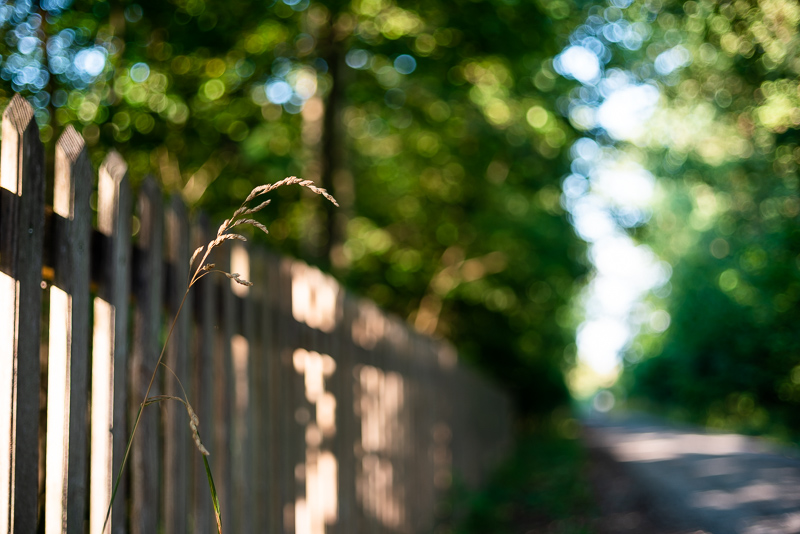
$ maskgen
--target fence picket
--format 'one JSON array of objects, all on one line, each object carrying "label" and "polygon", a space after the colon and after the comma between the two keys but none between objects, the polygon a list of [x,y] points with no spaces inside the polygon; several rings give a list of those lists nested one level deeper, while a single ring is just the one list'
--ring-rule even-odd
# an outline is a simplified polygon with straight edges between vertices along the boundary
[{"label": "fence picket", "polygon": [[272,253],[265,257],[265,267],[267,274],[266,285],[268,292],[266,299],[269,312],[267,319],[270,336],[267,341],[267,349],[269,381],[267,385],[269,391],[270,437],[269,461],[271,466],[270,480],[270,511],[269,532],[273,534],[284,532],[284,480],[287,467],[283,461],[285,416],[287,411],[283,396],[286,385],[283,379],[281,356],[281,315],[279,307],[281,295],[281,284],[278,259]]},{"label": "fence picket", "polygon": [[[193,286],[196,321],[195,342],[193,348],[193,392],[190,400],[200,420],[199,433],[206,447],[212,446],[215,417],[213,401],[213,385],[214,375],[213,360],[216,332],[215,314],[218,307],[218,295],[214,277],[208,275]],[[194,531],[201,534],[209,534],[216,531],[216,523],[213,517],[212,502],[202,455],[192,452],[193,493],[192,516]],[[194,228],[193,247],[205,246],[213,236],[205,216],[200,215]],[[198,268],[196,262],[192,269]]]},{"label": "fence picket", "polygon": [[48,376],[45,529],[46,533],[75,532],[82,530],[86,504],[88,375],[89,315],[89,258],[91,215],[89,201],[93,183],[93,173],[82,137],[70,125],[56,143],[54,195],[54,214],[58,217],[55,223],[54,262],[55,283],[50,287],[50,314]]},{"label": "fence picket", "polygon": [[[140,222],[139,239],[138,243],[140,258],[134,269],[134,291],[136,298],[134,336],[131,363],[131,398],[129,415],[133,423],[139,410],[139,403],[143,401],[158,360],[160,349],[161,306],[162,286],[163,215],[161,195],[152,177],[147,177],[139,194],[137,212]],[[159,480],[160,465],[159,450],[159,406],[153,406],[143,410],[136,436],[133,442],[131,453],[132,490],[131,495],[132,533],[137,534],[148,534],[158,531],[160,485]],[[150,397],[161,394],[158,375],[149,393]]]},{"label": "fence picket", "polygon": [[[214,279],[220,302],[215,327],[217,331],[216,351],[213,357],[214,376],[213,380],[214,438],[210,459],[222,513],[222,532],[230,532],[232,527],[232,475],[231,471],[232,455],[232,398],[234,394],[232,364],[232,349],[231,345],[234,329],[233,321],[234,303],[229,280],[216,273],[211,275]],[[230,272],[230,252],[228,247],[219,249],[214,253],[216,268],[225,272]]]},{"label": "fence picket", "polygon": [[[168,325],[172,323],[180,309],[172,336],[166,350],[165,363],[175,373],[181,384],[188,385],[188,348],[192,292],[187,295],[185,304],[184,298],[188,276],[188,261],[190,253],[188,216],[180,197],[173,195],[167,208],[165,226],[165,258],[169,264],[167,288]],[[187,496],[189,488],[187,478],[187,459],[193,457],[194,446],[190,439],[186,408],[176,402],[169,402],[162,411],[164,415],[164,498],[163,509],[165,532],[180,534],[187,532]],[[175,376],[167,371],[164,375],[165,394],[183,398],[183,392]],[[189,398],[190,404],[195,399]]]},{"label": "fence picket", "polygon": [[[230,280],[228,284],[233,294],[239,297],[235,311],[230,317],[239,333],[233,335],[231,340],[232,416],[232,424],[230,429],[232,461],[231,465],[232,495],[231,511],[234,521],[234,532],[253,532],[253,487],[252,474],[258,472],[254,468],[252,452],[252,443],[254,428],[251,417],[253,408],[254,354],[254,313],[255,309],[252,288]],[[248,249],[239,241],[230,246],[230,272],[237,273],[246,280],[252,279],[252,264]]]},{"label": "fence picket", "polygon": [[335,379],[339,393],[337,397],[336,416],[337,431],[335,452],[339,462],[338,520],[337,531],[342,534],[354,532],[356,503],[355,470],[354,448],[356,443],[355,436],[354,391],[352,325],[355,309],[355,304],[350,296],[342,293],[339,297],[342,314],[340,323],[336,333],[336,349],[339,355],[336,359],[338,371]]},{"label": "fence picket", "polygon": [[251,289],[251,317],[250,327],[254,335],[251,357],[252,372],[251,379],[251,417],[252,439],[251,445],[253,463],[250,473],[254,475],[252,482],[253,496],[253,522],[259,532],[269,532],[272,474],[271,451],[272,447],[270,431],[271,422],[270,381],[269,359],[271,355],[269,345],[272,336],[271,327],[271,311],[269,307],[266,263],[263,252],[254,249],[251,258],[251,274],[254,285]]},{"label": "fence picket", "polygon": [[127,166],[118,153],[112,151],[105,159],[99,170],[97,217],[98,230],[101,237],[99,262],[104,268],[96,278],[100,280],[98,295],[94,299],[92,374],[90,493],[90,534],[122,534],[127,532],[127,472],[123,473],[107,528],[102,530],[116,477],[121,467],[127,440],[128,318],[131,223],[131,196]]},{"label": "fence picket", "polygon": [[3,445],[0,455],[0,533],[28,533],[36,531],[38,506],[40,355],[41,278],[44,225],[44,154],[32,108],[21,96],[15,94],[2,116],[2,145],[0,157],[0,244],[0,300],[3,304],[0,313],[0,441]]},{"label": "fence picket", "polygon": [[290,261],[277,257],[274,262],[276,307],[278,311],[276,336],[277,340],[275,357],[278,364],[278,373],[280,400],[279,406],[283,407],[279,413],[279,449],[278,462],[280,466],[280,495],[282,530],[286,532],[294,532],[295,518],[295,467],[293,449],[295,447],[296,407],[293,401],[293,384],[295,372],[293,368],[291,339],[291,288]]}]

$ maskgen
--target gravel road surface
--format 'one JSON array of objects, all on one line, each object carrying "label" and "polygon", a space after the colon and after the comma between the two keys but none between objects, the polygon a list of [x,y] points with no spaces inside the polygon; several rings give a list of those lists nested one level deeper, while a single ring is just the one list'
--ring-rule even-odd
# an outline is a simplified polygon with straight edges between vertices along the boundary
[{"label": "gravel road surface", "polygon": [[[602,507],[632,508],[602,529],[608,532],[638,532],[650,534],[800,534],[800,452],[777,446],[762,439],[732,434],[716,434],[693,428],[670,425],[649,416],[637,415],[593,416],[584,420],[584,435],[591,454],[604,461],[596,462],[601,472],[594,475],[594,486],[599,489]],[[614,499],[633,501],[621,505]]]}]

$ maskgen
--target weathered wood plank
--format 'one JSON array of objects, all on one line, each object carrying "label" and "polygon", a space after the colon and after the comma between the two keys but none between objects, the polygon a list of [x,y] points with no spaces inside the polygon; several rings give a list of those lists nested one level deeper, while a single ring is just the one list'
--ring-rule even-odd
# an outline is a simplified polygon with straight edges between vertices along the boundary
[{"label": "weathered wood plank", "polygon": [[270,441],[269,430],[270,421],[269,406],[269,374],[267,345],[271,337],[269,321],[270,313],[267,298],[267,285],[266,268],[262,251],[254,249],[251,256],[251,280],[254,284],[250,291],[250,311],[244,315],[251,338],[250,380],[251,394],[250,427],[252,431],[251,451],[252,457],[252,469],[248,472],[252,478],[253,497],[251,501],[254,532],[268,532],[270,479],[271,466],[269,460]]},{"label": "weathered wood plank", "polygon": [[[237,312],[227,318],[235,321],[241,333],[233,335],[231,340],[232,372],[232,396],[233,424],[231,429],[232,447],[232,500],[233,528],[235,532],[252,532],[254,523],[253,498],[253,480],[260,475],[254,468],[252,442],[254,426],[252,421],[254,376],[253,369],[254,327],[255,311],[251,288],[230,280],[230,288],[233,294],[238,297],[240,306]],[[246,280],[251,280],[251,264],[249,252],[241,242],[232,242],[230,249],[230,272],[237,273]]]},{"label": "weathered wood plank", "polygon": [[297,501],[305,495],[304,474],[301,467],[305,457],[304,425],[308,418],[308,413],[302,411],[303,383],[302,376],[297,373],[294,367],[293,353],[299,346],[298,322],[293,318],[292,269],[295,260],[287,258],[279,258],[279,294],[282,323],[280,330],[281,336],[281,359],[283,379],[286,387],[283,389],[287,424],[284,430],[284,448],[280,459],[286,468],[284,481],[286,485],[284,496],[284,525],[291,532],[295,532],[297,525]]},{"label": "weathered wood plank", "polygon": [[127,166],[118,153],[112,151],[105,159],[99,170],[97,220],[98,230],[104,237],[105,248],[99,252],[104,268],[100,279],[99,296],[94,299],[92,374],[90,494],[90,534],[122,534],[127,532],[127,468],[118,487],[109,523],[104,532],[103,527],[116,478],[122,464],[128,437],[127,420],[128,344],[128,308],[130,285],[131,231],[131,215],[132,201]]},{"label": "weathered wood plank", "polygon": [[48,380],[45,527],[46,533],[77,532],[83,530],[87,491],[87,430],[89,342],[89,273],[91,215],[89,201],[93,184],[93,173],[83,138],[70,125],[58,140],[56,147],[53,209],[61,223],[56,228],[54,259],[55,284],[50,288],[50,310]]},{"label": "weathered wood plank", "polygon": [[355,384],[353,355],[355,348],[352,338],[352,325],[355,314],[355,303],[349,295],[340,295],[342,310],[342,318],[340,326],[337,330],[337,343],[340,356],[337,360],[338,372],[337,382],[340,393],[337,397],[336,419],[337,427],[337,446],[335,451],[339,460],[339,511],[338,532],[344,534],[355,531],[357,507],[355,467],[356,423],[354,388]]},{"label": "weathered wood plank", "polygon": [[[164,372],[164,394],[183,398],[184,392],[181,384],[189,384],[188,365],[189,335],[192,293],[186,294],[190,253],[188,216],[180,196],[173,195],[167,208],[165,228],[165,258],[170,266],[166,286],[167,292],[168,324],[176,323],[165,354],[165,363],[174,373]],[[189,435],[188,418],[187,412],[183,405],[175,402],[167,405],[164,410],[163,432],[164,440],[164,494],[163,511],[165,532],[180,534],[187,532],[187,497],[189,490],[187,479],[188,459],[194,456],[195,447]],[[195,399],[189,398],[190,404]]]},{"label": "weathered wood plank", "polygon": [[[193,351],[193,391],[190,399],[201,423],[199,428],[200,436],[207,448],[213,445],[213,430],[215,426],[213,398],[214,364],[214,353],[216,333],[216,311],[218,307],[218,294],[216,290],[216,279],[212,276],[207,276],[193,286],[195,315],[197,323]],[[194,532],[201,534],[209,534],[216,531],[216,522],[213,516],[213,507],[202,456],[197,452],[192,452],[193,494],[192,517]],[[194,227],[193,248],[206,245],[215,236],[209,228],[207,218],[200,214]],[[198,267],[196,262],[192,271]]]},{"label": "weathered wood plank", "polygon": [[21,96],[15,94],[2,116],[2,146],[0,156],[0,188],[7,190],[0,205],[0,299],[2,303],[0,314],[0,443],[4,444],[0,456],[0,533],[34,533],[37,527],[38,488],[40,357],[41,274],[44,225],[44,154],[32,108]]},{"label": "weathered wood plank", "polygon": [[288,261],[273,255],[271,270],[275,273],[273,285],[276,311],[276,334],[274,358],[277,367],[276,376],[280,385],[277,391],[279,395],[277,464],[280,470],[279,498],[280,504],[280,532],[294,532],[295,516],[295,466],[291,459],[291,451],[293,446],[292,433],[296,425],[295,416],[295,408],[292,402],[293,378],[292,348],[290,344],[291,300],[291,280]]},{"label": "weathered wood plank", "polygon": [[432,485],[433,471],[430,461],[431,451],[429,447],[431,437],[427,422],[430,410],[434,408],[428,397],[428,382],[425,374],[427,367],[425,360],[427,356],[424,349],[426,340],[414,334],[413,349],[415,364],[413,411],[414,421],[413,433],[414,453],[414,483],[415,491],[413,504],[415,512],[413,516],[412,531],[423,529],[431,519],[430,511],[431,507],[429,501],[433,497],[430,489]]},{"label": "weathered wood plank", "polygon": [[432,341],[428,338],[422,338],[421,343],[421,355],[423,364],[418,371],[422,388],[422,397],[423,401],[422,416],[418,421],[423,456],[421,464],[424,470],[425,476],[421,487],[423,496],[422,522],[420,526],[432,524],[435,519],[436,503],[436,493],[435,481],[436,473],[434,433],[438,411],[437,400],[437,386],[435,380],[433,365],[436,356],[432,348]]},{"label": "weathered wood plank", "polygon": [[348,369],[342,364],[339,340],[343,316],[341,288],[337,288],[336,296],[330,295],[335,300],[332,309],[334,320],[329,331],[320,330],[316,332],[319,351],[327,356],[323,358],[323,369],[325,392],[322,398],[316,402],[316,414],[315,418],[324,438],[322,451],[318,463],[319,491],[326,534],[341,534],[340,499],[341,457],[341,420],[337,416],[338,407],[341,400],[341,374]]},{"label": "weathered wood plank", "polygon": [[270,499],[269,503],[270,517],[268,533],[275,534],[284,533],[284,516],[283,483],[285,472],[289,470],[282,462],[284,428],[288,410],[283,402],[283,392],[285,385],[283,381],[281,357],[280,332],[281,327],[279,306],[280,290],[279,262],[275,254],[268,254],[265,259],[267,275],[266,283],[268,288],[267,303],[270,313],[266,319],[270,334],[267,357],[269,378],[268,387],[270,421],[270,447],[269,451],[270,473]]},{"label": "weathered wood plank", "polygon": [[[161,194],[152,177],[147,177],[139,194],[137,212],[140,222],[139,240],[140,260],[134,268],[134,292],[136,299],[133,348],[131,362],[131,396],[129,416],[133,422],[139,410],[139,403],[143,402],[156,366],[161,348],[160,341],[162,283],[163,215]],[[132,485],[131,497],[132,533],[137,534],[149,534],[157,531],[160,504],[159,411],[158,407],[144,408],[132,447],[131,458]],[[161,391],[158,376],[149,392],[150,396],[159,395]]]},{"label": "weathered wood plank", "polygon": [[[214,277],[220,301],[217,318],[217,340],[213,366],[214,370],[213,394],[214,422],[214,448],[210,449],[211,455],[210,459],[222,513],[222,532],[230,532],[232,527],[232,456],[233,402],[232,398],[234,393],[231,342],[235,330],[233,320],[234,300],[229,281],[218,274],[213,274],[208,277]],[[230,273],[230,252],[227,246],[223,245],[212,254],[217,269]]]}]

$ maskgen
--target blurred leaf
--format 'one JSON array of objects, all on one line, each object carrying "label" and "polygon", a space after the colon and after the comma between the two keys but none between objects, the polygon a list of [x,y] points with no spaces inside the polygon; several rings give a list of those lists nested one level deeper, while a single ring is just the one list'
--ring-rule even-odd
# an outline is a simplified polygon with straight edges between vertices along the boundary
[{"label": "blurred leaf", "polygon": [[202,454],[205,469],[211,494],[212,501],[219,534],[222,534],[221,521],[221,514],[219,501],[208,461],[206,456]]}]

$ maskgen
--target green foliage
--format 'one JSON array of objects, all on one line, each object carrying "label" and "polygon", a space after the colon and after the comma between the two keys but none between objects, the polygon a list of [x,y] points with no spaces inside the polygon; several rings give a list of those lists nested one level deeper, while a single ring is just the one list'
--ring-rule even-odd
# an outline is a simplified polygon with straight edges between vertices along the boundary
[{"label": "green foliage", "polygon": [[668,101],[644,140],[652,167],[662,178],[663,196],[651,224],[638,235],[673,266],[672,291],[666,302],[672,321],[667,333],[643,338],[646,359],[633,367],[633,394],[653,400],[654,405],[695,421],[747,431],[800,435],[797,405],[800,400],[800,344],[796,335],[800,289],[800,233],[797,226],[800,204],[797,173],[797,129],[800,124],[796,89],[800,72],[797,23],[800,14],[795,3],[779,1],[758,4],[743,2],[666,2],[652,25],[654,35],[646,56],[652,58],[679,42],[692,54],[692,64],[665,77],[663,87]]},{"label": "green foliage", "polygon": [[477,492],[470,492],[463,488],[454,490],[451,506],[457,518],[451,531],[458,534],[538,532],[556,532],[566,534],[578,534],[592,532],[591,524],[597,515],[589,483],[586,479],[586,454],[578,440],[565,437],[551,430],[524,433],[519,438],[512,455],[500,468],[486,487]]},{"label": "green foliage", "polygon": [[[665,406],[682,406],[691,418],[717,426],[733,427],[748,431],[775,432],[786,424],[795,434],[800,425],[794,406],[797,400],[794,368],[800,363],[800,342],[795,334],[797,317],[796,302],[800,295],[800,277],[796,254],[800,246],[800,235],[793,217],[781,214],[778,210],[796,201],[796,192],[786,189],[784,181],[768,174],[759,177],[757,188],[751,188],[751,180],[740,181],[737,188],[734,173],[728,173],[728,180],[712,189],[704,183],[697,183],[675,196],[689,206],[694,193],[695,205],[682,214],[689,220],[697,220],[697,197],[722,204],[720,212],[706,230],[689,229],[674,233],[668,238],[677,247],[692,246],[673,259],[674,271],[668,309],[673,322],[662,339],[654,340],[653,352],[661,356],[640,363],[636,371],[639,381],[635,392],[649,396]],[[670,224],[668,215],[662,213],[656,224]],[[769,211],[777,198],[780,208]],[[671,250],[666,242],[661,244],[665,253]],[[677,205],[673,215],[681,217]],[[728,200],[739,197],[741,204]]]},{"label": "green foliage", "polygon": [[[128,160],[134,184],[149,172],[159,176],[165,190],[180,192],[190,206],[220,217],[255,185],[293,175],[313,180],[339,198],[343,208],[335,213],[312,195],[300,195],[300,202],[281,202],[270,231],[284,250],[333,271],[351,287],[411,321],[423,332],[451,338],[465,356],[512,389],[524,409],[545,409],[566,399],[562,380],[566,308],[574,280],[582,274],[582,249],[559,206],[558,180],[568,171],[563,149],[573,136],[571,128],[554,109],[561,85],[549,59],[558,51],[557,35],[566,29],[573,5],[562,0],[511,4],[501,0],[404,2],[368,0],[253,4],[243,1],[175,0],[117,4],[77,0],[66,8],[32,8],[6,19],[3,57],[15,54],[29,65],[53,71],[47,84],[24,83],[22,70],[5,61],[3,97],[18,89],[32,94],[44,139],[51,141],[66,124],[74,124],[88,141],[96,164],[113,147]],[[95,51],[106,58],[99,73],[95,62],[79,72],[54,73],[51,41],[66,46],[66,64],[78,64],[78,53]],[[26,26],[33,37],[23,55],[17,32]],[[299,193],[281,190],[278,194],[296,199]]]}]

